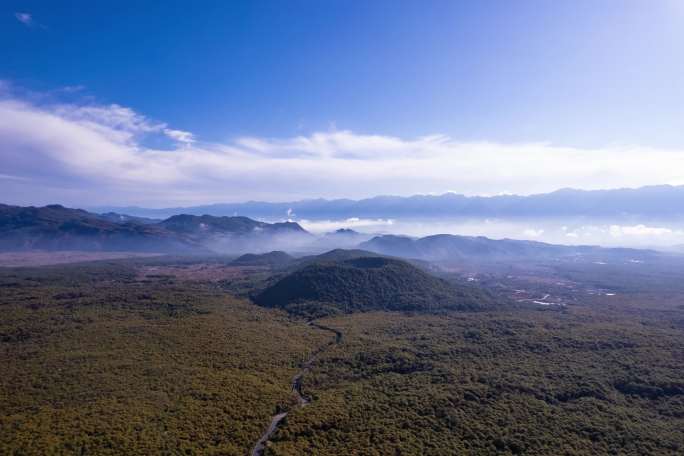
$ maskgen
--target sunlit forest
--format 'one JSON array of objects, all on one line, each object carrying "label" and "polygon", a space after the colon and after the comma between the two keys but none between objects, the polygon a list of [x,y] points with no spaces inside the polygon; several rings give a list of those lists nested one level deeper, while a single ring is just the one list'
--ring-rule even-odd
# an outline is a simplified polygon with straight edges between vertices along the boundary
[{"label": "sunlit forest", "polygon": [[[319,319],[314,326],[300,315],[258,306],[246,298],[252,288],[263,285],[267,270],[244,271],[224,260],[183,260],[162,258],[107,261],[74,265],[0,270],[1,310],[0,453],[16,455],[63,454],[198,454],[247,455],[275,413],[290,411],[268,442],[265,455],[317,455],[590,454],[681,454],[684,448],[684,384],[682,374],[684,346],[684,308],[676,298],[641,294],[618,301],[597,297],[566,307],[541,306],[472,311],[408,312],[356,312]],[[301,380],[301,391],[311,402],[299,407],[292,393],[292,378],[308,359],[312,364]],[[231,278],[217,279],[217,271],[231,271]],[[323,326],[339,331],[338,339]]]},{"label": "sunlit forest", "polygon": [[262,309],[242,300],[235,299],[206,285],[188,282],[177,283],[164,276],[137,280],[134,267],[104,263],[86,266],[69,266],[11,271],[0,270],[0,366],[0,454],[83,454],[200,454],[245,455],[277,407],[287,407],[290,400],[290,378],[307,352],[331,338],[328,334],[315,330],[276,311]]}]

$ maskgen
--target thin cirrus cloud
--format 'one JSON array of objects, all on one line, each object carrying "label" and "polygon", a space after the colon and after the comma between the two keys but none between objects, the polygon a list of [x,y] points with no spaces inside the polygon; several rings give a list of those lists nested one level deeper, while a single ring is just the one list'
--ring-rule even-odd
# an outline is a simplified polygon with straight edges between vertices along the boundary
[{"label": "thin cirrus cloud", "polygon": [[17,204],[59,202],[72,205],[123,204],[162,206],[257,199],[279,201],[317,197],[346,197],[357,198],[381,194],[403,195],[455,191],[467,194],[497,194],[503,192],[526,194],[550,191],[563,187],[592,188],[629,187],[653,184],[679,184],[684,163],[684,151],[632,146],[611,146],[594,149],[579,149],[542,143],[506,144],[491,142],[461,142],[444,135],[431,135],[410,139],[384,135],[362,134],[345,130],[333,130],[282,138],[246,137],[223,143],[201,141],[191,133],[153,120],[124,106],[70,103],[47,104],[7,92],[0,100],[0,156],[3,166],[0,184],[5,202]]},{"label": "thin cirrus cloud", "polygon": [[17,20],[28,27],[31,27],[35,25],[35,21],[30,13],[22,12],[16,12],[14,15]]}]

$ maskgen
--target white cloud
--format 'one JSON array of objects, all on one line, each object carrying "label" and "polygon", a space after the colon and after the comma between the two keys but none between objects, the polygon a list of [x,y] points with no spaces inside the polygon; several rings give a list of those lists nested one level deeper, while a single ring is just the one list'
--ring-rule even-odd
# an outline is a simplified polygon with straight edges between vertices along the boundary
[{"label": "white cloud", "polygon": [[[243,137],[227,143],[203,143],[191,133],[148,118],[121,105],[65,104],[43,105],[12,96],[9,84],[3,83],[7,93],[0,101],[0,160],[3,164],[3,174],[31,179],[31,186],[5,180],[1,184],[5,200],[31,199],[35,203],[55,201],[71,204],[121,204],[170,205],[255,199],[284,200],[317,197],[363,197],[378,194],[409,194],[453,191],[466,194],[531,193],[551,191],[563,187],[596,188],[633,187],[650,184],[681,183],[681,171],[684,167],[684,151],[631,146],[581,149],[538,143],[504,144],[489,142],[461,142],[444,135],[432,135],[411,139],[334,130],[287,138]],[[163,137],[172,143],[167,149],[149,147],[149,137]]]},{"label": "white cloud", "polygon": [[13,180],[27,180],[26,178],[10,175],[0,173],[0,179]]},{"label": "white cloud", "polygon": [[23,12],[17,12],[14,14],[16,19],[23,24],[30,27],[34,25],[34,21],[31,14]]},{"label": "white cloud", "polygon": [[637,225],[630,226],[612,225],[610,226],[609,231],[610,235],[614,237],[631,236],[647,236],[651,237],[656,236],[664,236],[673,234],[673,229],[662,227],[654,227],[646,226],[642,224]]},{"label": "white cloud", "polygon": [[190,132],[180,130],[176,130],[167,128],[164,128],[163,131],[165,135],[172,139],[181,143],[187,143],[187,144],[195,142],[194,137]]},{"label": "white cloud", "polygon": [[524,230],[523,231],[522,235],[528,238],[538,238],[544,234],[544,230],[542,229],[533,229],[529,228]]},{"label": "white cloud", "polygon": [[334,231],[342,228],[360,230],[366,232],[372,232],[386,229],[394,224],[393,219],[366,219],[354,217],[343,220],[318,220],[314,221],[308,220],[299,220],[298,223],[308,231],[315,233],[321,233]]},{"label": "white cloud", "polygon": [[81,85],[68,85],[62,87],[56,90],[58,91],[66,93],[76,93],[85,90],[85,86]]}]

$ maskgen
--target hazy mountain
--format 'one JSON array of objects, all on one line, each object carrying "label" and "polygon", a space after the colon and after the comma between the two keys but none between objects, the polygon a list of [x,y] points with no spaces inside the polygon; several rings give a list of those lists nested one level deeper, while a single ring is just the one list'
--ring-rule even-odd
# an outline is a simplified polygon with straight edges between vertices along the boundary
[{"label": "hazy mountain", "polygon": [[83,210],[66,208],[59,205],[51,205],[43,207],[24,207],[0,205],[0,250],[40,249],[53,250],[124,250],[185,253],[218,252],[269,251],[273,245],[282,244],[296,245],[297,240],[309,239],[310,235],[297,224],[291,222],[270,224],[243,217],[224,217],[181,215],[174,216],[162,221],[142,220],[117,214],[94,214]]},{"label": "hazy mountain", "polygon": [[143,217],[139,217],[122,214],[114,212],[109,212],[105,213],[97,214],[99,218],[110,221],[116,223],[123,223],[132,222],[144,224],[153,224],[161,221],[158,219],[154,219]]},{"label": "hazy mountain", "polygon": [[185,214],[180,214],[159,222],[159,225],[171,231],[201,237],[205,237],[211,234],[222,234],[245,235],[259,232],[268,234],[272,234],[288,232],[299,233],[307,233],[299,224],[292,222],[275,223],[271,224],[250,219],[250,218],[238,216],[234,217],[219,217],[207,215],[197,216]]},{"label": "hazy mountain", "polygon": [[265,266],[273,268],[278,268],[286,266],[295,261],[295,258],[282,251],[273,251],[268,253],[258,254],[250,254],[252,253],[245,254],[239,257],[230,264],[240,266]]},{"label": "hazy mountain", "polygon": [[338,248],[316,255],[310,255],[301,257],[297,259],[297,267],[314,263],[327,262],[339,262],[364,257],[376,257],[385,256],[385,255],[367,250],[355,249],[344,249]]},{"label": "hazy mountain", "polygon": [[360,233],[352,229],[345,228],[341,228],[334,231],[330,232],[324,234],[324,238],[330,239],[343,240],[348,240],[352,242],[359,242],[359,239],[367,239],[368,235],[363,233]]},{"label": "hazy mountain", "polygon": [[201,249],[200,245],[187,238],[170,232],[159,225],[130,222],[113,222],[104,217],[78,209],[70,209],[56,204],[43,207],[24,207],[0,205],[0,249],[5,250],[39,249],[52,250],[103,250],[166,251],[188,252]]},{"label": "hazy mountain", "polygon": [[319,199],[280,203],[252,202],[158,209],[149,209],[137,207],[100,207],[97,212],[113,211],[137,216],[159,218],[181,213],[198,215],[207,214],[219,216],[226,215],[238,215],[268,219],[281,219],[293,214],[301,218],[317,219],[326,218],[375,217],[456,217],[461,216],[480,217],[555,216],[579,216],[610,217],[621,216],[684,217],[684,186],[661,185],[632,189],[590,190],[563,189],[550,193],[527,196],[505,195],[486,197],[471,197],[450,193],[439,195],[418,195],[409,197],[383,196],[359,200],[340,199],[332,200]]},{"label": "hazy mountain", "polygon": [[339,251],[334,255],[326,254],[319,259],[287,275],[253,297],[257,304],[267,307],[280,307],[290,312],[309,316],[377,310],[412,311],[431,311],[444,309],[461,310],[479,310],[493,305],[491,296],[477,288],[453,284],[433,276],[404,261],[379,256],[357,257],[354,251],[351,259],[329,259],[345,257]]},{"label": "hazy mountain", "polygon": [[[539,242],[507,239],[495,240],[484,237],[475,237],[440,234],[417,239],[393,235],[376,236],[368,240],[368,236],[349,230],[341,230],[321,236],[313,236],[295,222],[267,223],[240,216],[234,217],[199,216],[184,214],[173,216],[161,221],[140,220],[135,217],[125,220],[110,214],[104,216],[80,210],[53,205],[38,208],[0,205],[0,250],[41,249],[54,250],[122,250],[153,252],[196,253],[208,252],[223,253],[263,253],[275,251],[302,252],[318,252],[338,247],[358,248],[363,250],[334,250],[327,255],[343,255],[330,260],[350,259],[349,255],[362,256],[372,253],[435,262],[454,261],[461,259],[481,261],[510,261],[581,257],[586,259],[595,258],[600,261],[609,258],[642,260],[657,254],[651,251],[628,249],[611,249],[589,246],[563,246]],[[310,261],[311,256],[297,261]]]},{"label": "hazy mountain", "polygon": [[310,245],[313,240],[312,236],[298,224],[293,222],[267,223],[240,216],[232,217],[219,217],[207,215],[197,216],[185,214],[169,217],[158,224],[171,232],[188,237],[201,243],[212,251],[223,253],[259,253],[285,249],[295,251]]},{"label": "hazy mountain", "polygon": [[343,248],[347,249],[354,248],[360,243],[368,240],[374,236],[370,234],[360,233],[351,229],[338,229],[336,231],[325,233],[317,238],[315,243],[311,247],[317,251],[323,251],[335,248]]},{"label": "hazy mountain", "polygon": [[497,240],[481,237],[476,237],[441,234],[416,239],[404,236],[387,235],[377,236],[359,245],[359,248],[386,255],[440,262],[461,260],[478,261],[504,261],[537,260],[568,258],[577,258],[602,260],[607,259],[634,260],[649,258],[660,255],[655,251],[621,248],[606,248],[595,246],[572,246],[556,245],[533,241],[507,239]]}]

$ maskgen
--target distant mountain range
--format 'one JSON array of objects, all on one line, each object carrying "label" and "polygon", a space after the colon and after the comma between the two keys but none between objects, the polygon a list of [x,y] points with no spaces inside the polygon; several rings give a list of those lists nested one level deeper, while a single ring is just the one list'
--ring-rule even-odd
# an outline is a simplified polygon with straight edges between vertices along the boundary
[{"label": "distant mountain range", "polygon": [[360,244],[358,248],[380,254],[406,258],[411,258],[438,263],[500,262],[505,263],[520,261],[540,261],[556,259],[591,261],[617,260],[621,262],[628,261],[643,261],[663,254],[654,251],[623,248],[606,248],[595,246],[566,246],[533,241],[507,239],[495,240],[484,237],[477,237],[440,234],[416,239],[404,236],[388,235],[377,236]]},{"label": "distant mountain range", "polygon": [[[370,237],[351,230],[341,230],[317,236],[309,233],[295,222],[268,223],[241,216],[221,216],[180,214],[161,220],[145,219],[111,212],[100,214],[54,205],[42,207],[24,207],[0,205],[0,251],[35,250],[125,251],[162,253],[235,254],[273,252],[267,256],[245,256],[239,260],[244,264],[285,265],[292,259],[278,250],[302,254],[318,253],[335,248],[354,248],[378,254],[437,263],[544,261],[551,259],[580,259],[584,261],[615,259],[621,261],[641,261],[661,254],[646,250],[604,248],[593,246],[563,246],[531,241],[439,234],[420,238],[392,235]],[[337,250],[333,250],[329,255],[336,255]],[[346,250],[345,256],[355,250]]]},{"label": "distant mountain range", "polygon": [[439,195],[418,195],[409,197],[381,196],[359,200],[341,199],[331,200],[319,199],[280,203],[252,202],[157,209],[134,207],[106,207],[92,208],[97,212],[110,212],[123,213],[133,216],[153,218],[164,218],[180,213],[197,215],[232,216],[238,215],[269,220],[291,218],[293,214],[300,218],[313,219],[363,217],[457,217],[580,216],[603,217],[630,216],[663,217],[684,217],[684,186],[661,185],[632,189],[590,190],[563,189],[550,193],[526,196],[508,195],[485,197],[477,196],[471,197],[450,193]]},{"label": "distant mountain range", "polygon": [[280,244],[292,245],[299,241],[309,240],[310,236],[299,224],[290,222],[269,224],[244,217],[224,217],[184,215],[177,215],[161,221],[143,219],[115,213],[95,214],[79,209],[72,209],[57,205],[41,207],[24,207],[0,205],[0,250],[21,250],[32,249],[55,250],[83,250],[138,251],[177,253],[187,253],[267,251]]}]

